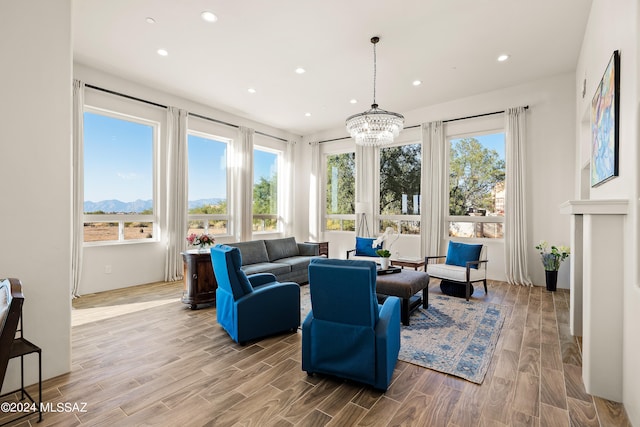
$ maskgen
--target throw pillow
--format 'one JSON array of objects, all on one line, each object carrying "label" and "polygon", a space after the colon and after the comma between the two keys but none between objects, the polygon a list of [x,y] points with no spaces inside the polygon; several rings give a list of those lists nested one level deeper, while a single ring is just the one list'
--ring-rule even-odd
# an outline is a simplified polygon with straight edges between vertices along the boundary
[{"label": "throw pillow", "polygon": [[355,256],[365,256],[378,257],[375,251],[382,248],[382,243],[376,247],[372,247],[372,245],[375,240],[375,238],[356,237],[356,251]]},{"label": "throw pillow", "polygon": [[[482,248],[482,244],[468,244],[450,241],[449,243],[447,255],[445,263],[449,265],[454,265],[464,267],[466,267],[466,263],[470,261],[475,261],[479,260],[480,255]],[[478,265],[472,265],[471,268],[477,269]]]}]

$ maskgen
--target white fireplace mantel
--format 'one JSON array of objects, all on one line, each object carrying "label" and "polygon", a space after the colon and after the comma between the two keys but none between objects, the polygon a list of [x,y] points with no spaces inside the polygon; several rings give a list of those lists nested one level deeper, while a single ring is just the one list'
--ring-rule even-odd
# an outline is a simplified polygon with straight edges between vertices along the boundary
[{"label": "white fireplace mantel", "polygon": [[581,215],[589,214],[590,215],[626,215],[628,211],[628,200],[622,199],[613,199],[611,200],[572,200],[565,202],[560,205],[560,213],[564,214]]},{"label": "white fireplace mantel", "polygon": [[609,200],[580,200],[568,201],[560,205],[560,213],[571,215],[571,245],[572,255],[570,259],[570,323],[571,335],[583,336],[583,379],[587,393],[618,402],[622,402],[622,365],[623,287],[625,218],[628,212],[628,200],[618,199]]}]

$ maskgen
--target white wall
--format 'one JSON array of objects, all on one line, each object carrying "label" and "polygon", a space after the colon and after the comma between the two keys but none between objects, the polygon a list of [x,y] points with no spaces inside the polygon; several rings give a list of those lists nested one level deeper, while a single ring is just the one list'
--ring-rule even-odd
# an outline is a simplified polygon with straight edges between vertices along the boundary
[{"label": "white wall", "polygon": [[[83,269],[79,291],[81,295],[163,280],[166,242],[161,235],[162,241],[94,246],[84,246]],[[82,64],[74,64],[74,77],[92,85],[163,105],[179,107],[191,112],[236,125],[249,127],[273,136],[289,140],[301,140],[298,136],[181,98],[100,71]],[[167,146],[163,128],[162,128],[160,147],[160,181],[158,191],[161,227],[166,229],[166,182],[165,178]],[[207,131],[213,132],[217,135],[234,138],[237,132],[233,127],[207,122]],[[108,95],[87,88],[86,102],[90,103],[95,98],[112,98],[113,102],[125,102],[120,96]],[[277,148],[284,149],[284,142],[271,138],[255,135],[256,144]],[[133,101],[128,101],[129,106],[134,109],[137,107],[151,109],[155,108]],[[219,239],[220,243],[234,241],[233,237]],[[158,113],[161,117],[166,114],[163,109],[157,108]],[[106,265],[110,266],[111,273],[106,272]],[[298,156],[298,147],[302,144],[297,144],[295,149]],[[137,115],[134,111],[126,111],[130,114]],[[265,237],[279,237],[275,235],[265,235]]]},{"label": "white wall", "polygon": [[[590,199],[629,199],[629,211],[624,226],[624,245],[623,322],[623,402],[632,425],[640,425],[640,367],[637,362],[640,346],[637,330],[640,320],[639,255],[638,250],[640,233],[638,209],[638,200],[640,188],[638,169],[640,162],[638,143],[640,132],[640,92],[639,75],[640,45],[638,41],[640,25],[640,10],[637,0],[620,0],[613,3],[606,0],[594,0],[576,71],[576,79],[580,84],[586,77],[586,95],[583,99],[579,90],[575,97],[576,121],[575,126],[579,135],[576,139],[577,165],[581,165],[588,161],[590,135],[583,119],[588,116],[592,97],[614,50],[619,50],[621,55],[620,140],[620,176],[588,191]],[[596,286],[616,286],[620,284],[597,283]],[[579,169],[573,174],[579,177]]]},{"label": "white wall", "polygon": [[[71,94],[72,87],[71,12],[70,0],[0,1],[0,50],[3,56],[0,71],[0,160],[0,198],[2,205],[0,212],[0,277],[17,277],[22,280],[25,299],[23,314],[25,337],[42,348],[43,378],[49,378],[70,371],[71,251]],[[17,388],[19,384],[19,358],[10,362],[3,392]],[[37,382],[37,357],[30,356],[24,359],[26,384]]]},{"label": "white wall", "polygon": [[[569,73],[518,86],[431,106],[404,113],[406,127],[434,120],[444,120],[502,110],[511,107],[528,105],[527,120],[527,180],[528,260],[529,273],[535,285],[545,286],[544,271],[534,245],[543,238],[551,243],[569,245],[569,217],[559,214],[558,206],[573,196],[573,174],[575,159],[575,117],[574,108],[575,76]],[[504,281],[504,247],[502,241],[493,241],[489,243],[489,278]],[[343,257],[346,249],[353,246],[354,233],[326,233],[322,237],[330,241],[331,255]],[[344,137],[347,133],[342,127],[304,137],[306,142]],[[419,252],[419,244],[407,237],[404,242],[398,242],[401,253],[410,256]],[[569,288],[568,262],[560,268],[558,287]],[[311,164],[308,144],[302,144],[308,150],[304,162],[297,170],[300,179],[307,175]],[[420,140],[416,128],[403,131],[400,138]],[[350,140],[323,143],[322,150],[331,150],[330,146],[340,146],[354,143]],[[299,206],[296,212],[305,224],[307,214],[304,206]]]}]

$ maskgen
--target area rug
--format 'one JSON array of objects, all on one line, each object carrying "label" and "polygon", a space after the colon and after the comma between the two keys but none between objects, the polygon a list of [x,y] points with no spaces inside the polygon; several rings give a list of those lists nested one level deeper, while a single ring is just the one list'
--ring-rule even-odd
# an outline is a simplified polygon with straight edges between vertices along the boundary
[{"label": "area rug", "polygon": [[[429,304],[427,310],[420,307],[411,314],[409,326],[401,325],[401,346],[399,360],[456,376],[477,384],[481,384],[489,367],[503,324],[510,311],[509,307],[480,301],[468,301],[443,295],[431,294],[429,298]],[[309,287],[304,285],[301,289],[301,318],[303,321],[310,310]]]}]

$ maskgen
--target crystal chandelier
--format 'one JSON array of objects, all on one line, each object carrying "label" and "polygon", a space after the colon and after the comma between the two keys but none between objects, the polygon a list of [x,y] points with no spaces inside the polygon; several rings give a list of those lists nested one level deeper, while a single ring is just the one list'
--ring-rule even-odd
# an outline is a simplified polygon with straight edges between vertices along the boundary
[{"label": "crystal chandelier", "polygon": [[404,117],[400,114],[380,109],[376,101],[376,45],[379,41],[379,37],[371,37],[371,43],[373,44],[374,62],[373,97],[373,103],[370,110],[351,116],[346,119],[346,127],[351,137],[355,139],[356,144],[368,146],[379,146],[391,143],[403,128],[404,121]]}]

